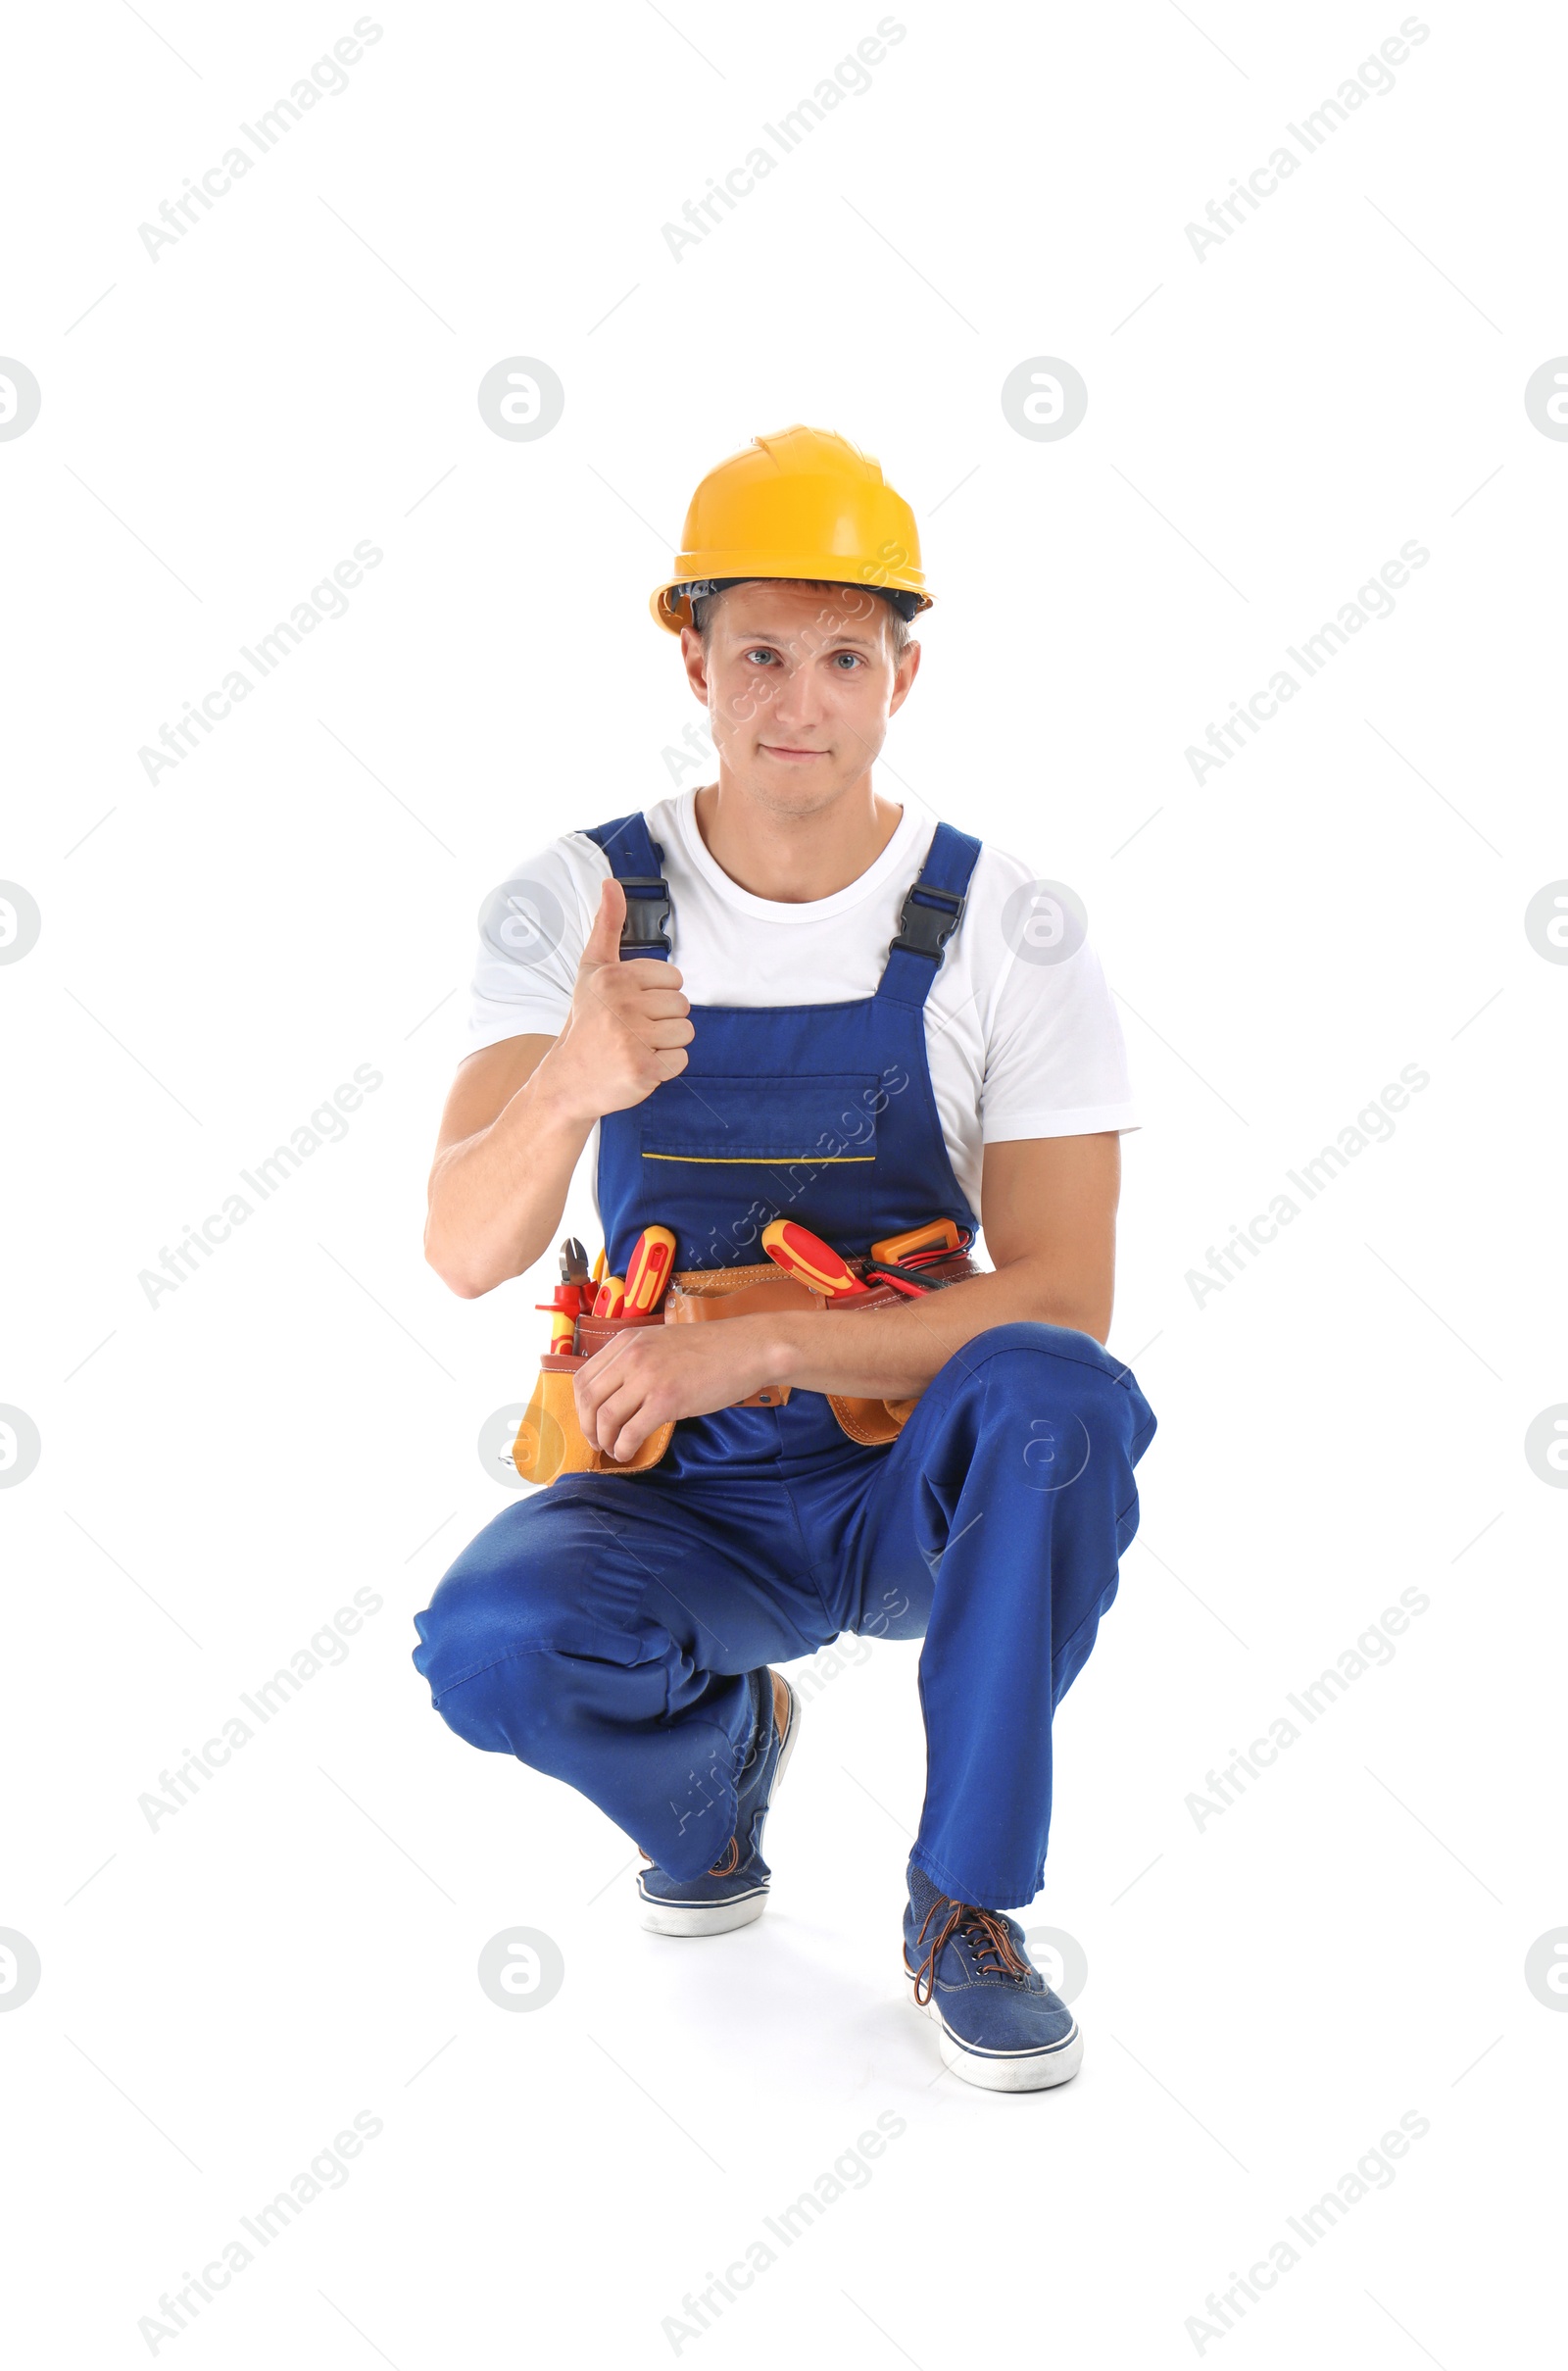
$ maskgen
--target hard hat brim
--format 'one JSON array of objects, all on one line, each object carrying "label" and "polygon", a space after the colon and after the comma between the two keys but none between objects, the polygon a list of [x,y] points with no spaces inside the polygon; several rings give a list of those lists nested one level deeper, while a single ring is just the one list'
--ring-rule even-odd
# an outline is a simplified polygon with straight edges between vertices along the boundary
[{"label": "hard hat brim", "polygon": [[[677,556],[677,574],[654,592],[649,607],[657,624],[674,634],[692,623],[686,586],[718,578],[734,580],[767,580],[853,585],[856,589],[901,591],[916,597],[918,614],[934,605],[921,570],[907,568],[879,571],[875,580],[862,574],[846,575],[843,555],[827,555],[806,560],[797,555],[785,562],[776,554],[750,552],[707,553]],[[681,568],[688,558],[693,565]]]}]

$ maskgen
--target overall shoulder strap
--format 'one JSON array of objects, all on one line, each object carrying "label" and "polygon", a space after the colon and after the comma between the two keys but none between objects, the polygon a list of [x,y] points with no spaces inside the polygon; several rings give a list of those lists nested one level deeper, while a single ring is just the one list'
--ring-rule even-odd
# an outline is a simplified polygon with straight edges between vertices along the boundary
[{"label": "overall shoulder strap", "polygon": [[626,895],[627,910],[620,936],[620,958],[667,959],[673,950],[665,929],[671,911],[668,886],[662,876],[662,850],[651,837],[644,814],[638,812],[584,830],[583,835],[599,845]]},{"label": "overall shoulder strap", "polygon": [[922,870],[906,897],[898,935],[892,941],[877,995],[919,1008],[924,1003],[944,960],[946,948],[958,929],[966,904],[968,886],[982,842],[945,822],[938,822]]}]

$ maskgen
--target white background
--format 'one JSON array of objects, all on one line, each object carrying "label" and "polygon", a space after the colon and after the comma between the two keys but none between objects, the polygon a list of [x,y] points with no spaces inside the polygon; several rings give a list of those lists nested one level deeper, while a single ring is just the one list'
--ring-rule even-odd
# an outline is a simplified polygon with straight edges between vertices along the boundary
[{"label": "white background", "polygon": [[[12,2350],[26,2363],[145,2361],[138,2324],[363,2109],[385,2130],[159,2357],[227,2366],[668,2361],[662,2324],[887,2110],[904,2135],[681,2358],[753,2364],[1031,2361],[1475,2364],[1523,2359],[1547,2309],[1567,2023],[1526,1988],[1527,1948],[1568,1919],[1559,1826],[1563,1498],[1526,1463],[1526,1425],[1567,1397],[1560,1239],[1563,968],[1526,940],[1526,903],[1567,870],[1558,735],[1565,449],[1527,420],[1525,380],[1562,351],[1561,20],[1545,9],[1424,10],[1431,38],[1201,263],[1183,232],[1396,31],[1398,7],[943,10],[916,0],[874,74],[679,263],[660,231],[872,31],[876,10],[377,8],[385,37],[156,264],[137,231],[333,46],[353,9],[95,5],[12,25],[1,156],[11,251],[0,343],[43,387],[37,424],[0,449],[9,672],[0,871],[38,903],[38,945],[1,972],[9,1256],[0,1394],[40,1428],[38,1468],[1,1496],[7,1838],[0,1917],[42,1954],[39,1990],[1,2023]],[[1084,1948],[1085,2072],[1060,2094],[998,2100],[946,2078],[897,1978],[903,1866],[922,1789],[912,1646],[825,1668],[769,1838],[776,1896],[760,1927],[688,1951],[636,1929],[627,1840],[565,1789],[457,1742],[410,1669],[411,1620],[463,1542],[506,1503],[476,1437],[531,1379],[539,1277],[464,1305],[420,1263],[423,1182],[484,893],[543,836],[662,796],[691,701],[646,608],[700,472],[754,434],[799,420],[839,427],[877,454],[921,518],[937,605],[884,777],[1077,888],[1119,994],[1148,1128],[1129,1140],[1115,1333],[1160,1417],[1119,1602],[1064,1711],[1045,1922]],[[1198,784],[1183,754],[1412,537],[1431,563],[1243,752]],[[1199,1307],[1185,1275],[1410,1062],[1431,1086],[1239,1279]],[[136,755],[366,537],[384,563],[196,752],[150,783]],[[186,1807],[150,1830],[137,1799],[362,1588],[384,1608]],[[1409,1587],[1431,1606],[1245,1798],[1199,1829],[1184,1800]],[[363,1063],[385,1079],[330,1144],[156,1309],[136,1279]],[[1412,2108],[1431,2131],[1227,2336],[1183,2328]],[[560,372],[565,416],[540,442],[503,442],[476,410],[483,371],[520,354]],[[480,1947],[512,1925],[555,1939],[566,1981],[541,2011],[504,2014],[475,1981]],[[1003,418],[1002,380],[1032,356],[1071,360],[1091,391],[1076,434],[1030,442]]]}]

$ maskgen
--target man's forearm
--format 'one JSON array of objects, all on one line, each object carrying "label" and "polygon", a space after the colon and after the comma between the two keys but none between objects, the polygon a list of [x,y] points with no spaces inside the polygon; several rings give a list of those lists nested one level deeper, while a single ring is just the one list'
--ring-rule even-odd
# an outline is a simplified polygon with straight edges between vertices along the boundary
[{"label": "man's forearm", "polygon": [[803,1389],[863,1397],[903,1398],[917,1395],[968,1341],[996,1326],[1025,1318],[1081,1331],[1102,1342],[1109,1327],[1110,1309],[1108,1288],[1102,1307],[1077,1281],[1054,1274],[1049,1262],[1024,1260],[909,1301],[899,1309],[787,1313],[774,1320],[776,1364],[769,1379]]},{"label": "man's forearm", "polygon": [[559,1224],[574,1169],[594,1123],[560,1110],[548,1054],[489,1126],[451,1146],[438,1159],[432,1173],[425,1237],[426,1257],[453,1291],[473,1298],[530,1267],[547,1250]]}]

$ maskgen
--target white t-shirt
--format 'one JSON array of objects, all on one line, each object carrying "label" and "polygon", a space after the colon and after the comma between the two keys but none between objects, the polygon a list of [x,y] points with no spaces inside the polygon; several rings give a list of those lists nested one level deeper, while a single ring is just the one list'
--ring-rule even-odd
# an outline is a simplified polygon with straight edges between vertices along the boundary
[{"label": "white t-shirt", "polygon": [[[923,1008],[934,1097],[955,1173],[972,1209],[979,1214],[983,1145],[990,1142],[1128,1130],[1140,1124],[1132,1104],[1124,1043],[1114,1004],[1094,951],[1062,917],[1059,906],[1030,904],[1040,885],[1022,862],[986,843],[970,880],[967,906]],[[851,1001],[874,995],[908,892],[928,850],[938,818],[910,796],[892,839],[867,871],[831,897],[804,903],[774,903],[747,893],[720,868],[702,840],[690,789],[645,810],[670,891],[672,955],[690,1004],[748,1007]],[[611,864],[597,844],[575,829],[521,862],[486,904],[474,979],[466,1051],[475,1052],[518,1034],[558,1034],[567,1017],[576,969]]]}]

